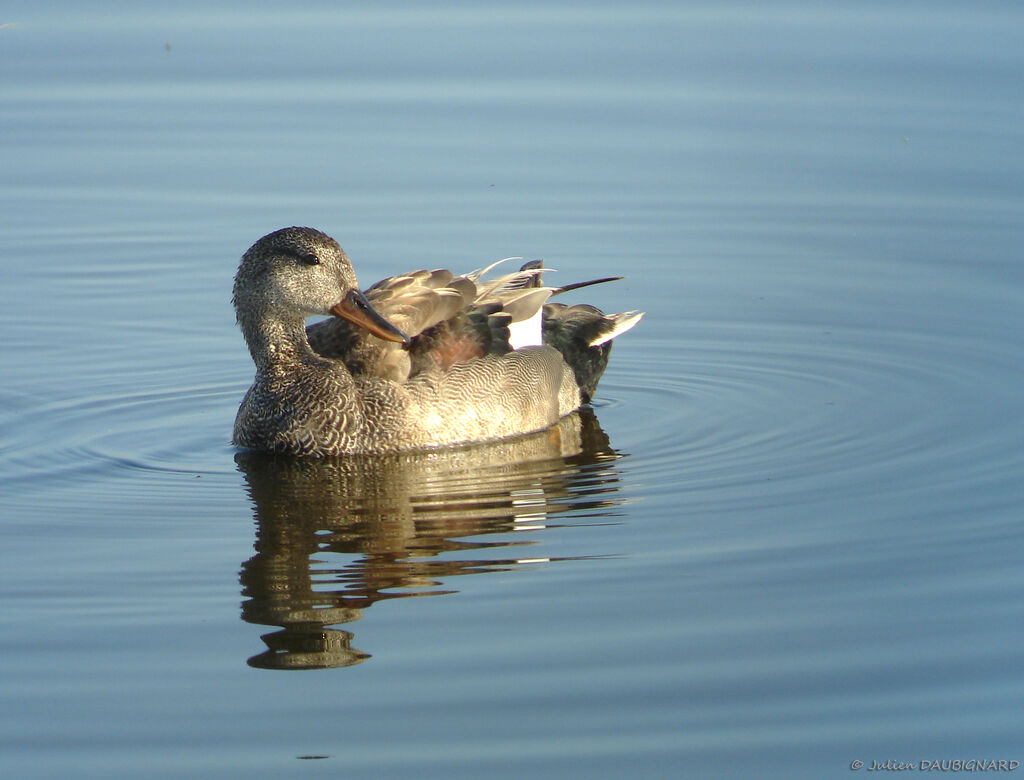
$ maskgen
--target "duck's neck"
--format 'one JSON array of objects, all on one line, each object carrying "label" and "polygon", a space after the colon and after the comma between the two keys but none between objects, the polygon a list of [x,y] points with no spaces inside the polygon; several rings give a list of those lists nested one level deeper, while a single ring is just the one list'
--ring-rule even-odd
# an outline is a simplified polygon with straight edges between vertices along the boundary
[{"label": "duck's neck", "polygon": [[286,371],[300,363],[320,360],[310,346],[306,335],[304,319],[300,316],[288,315],[266,310],[238,314],[239,324],[251,355],[258,371],[266,373],[274,373],[278,371]]}]

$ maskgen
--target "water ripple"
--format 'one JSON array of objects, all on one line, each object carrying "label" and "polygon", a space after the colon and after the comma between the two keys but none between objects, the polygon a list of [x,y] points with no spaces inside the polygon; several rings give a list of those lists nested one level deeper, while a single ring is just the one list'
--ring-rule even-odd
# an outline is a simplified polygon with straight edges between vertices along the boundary
[{"label": "water ripple", "polygon": [[[787,500],[911,490],[928,486],[952,489],[965,482],[1003,477],[1013,469],[1013,439],[1000,420],[1012,413],[1019,348],[933,334],[722,321],[699,323],[680,331],[700,334],[676,341],[631,333],[633,341],[617,350],[594,407],[613,430],[613,447],[635,454],[627,467],[644,481],[646,495],[656,498],[682,490],[689,500],[708,511]],[[29,393],[6,392],[0,424],[0,458],[4,459],[3,482],[49,485],[110,475],[150,474],[151,480],[138,480],[132,489],[164,491],[174,479],[231,475],[228,440],[231,422],[247,378],[229,377],[218,361],[210,359],[194,367],[190,385],[181,385],[166,371],[145,377],[148,387],[127,391],[99,372],[93,394],[41,403]],[[475,475],[447,475],[434,486],[425,478],[420,488],[429,493],[472,494]],[[985,404],[975,403],[977,375],[989,377]]]},{"label": "water ripple", "polygon": [[221,384],[182,387],[158,391],[109,393],[32,405],[22,399],[21,409],[0,419],[0,451],[5,462],[1,480],[9,484],[43,481],[51,483],[125,472],[147,472],[159,483],[161,475],[225,475],[231,473],[226,440],[238,387]]},{"label": "water ripple", "polygon": [[[874,492],[940,484],[950,488],[979,475],[961,467],[965,455],[973,455],[990,472],[1004,471],[1012,463],[1013,445],[990,398],[985,406],[974,404],[974,419],[964,420],[964,408],[971,409],[976,376],[1005,377],[1012,388],[1013,355],[987,344],[938,336],[759,325],[756,329],[734,324],[705,325],[703,339],[653,345],[647,349],[616,352],[615,376],[631,376],[630,385],[612,380],[601,387],[611,409],[637,409],[616,444],[636,454],[630,468],[642,472],[654,492],[729,490],[715,497],[720,509],[739,499],[763,502],[771,496],[798,494],[808,498],[827,493],[833,496],[863,492],[869,480]],[[644,360],[650,353],[661,356],[658,365]],[[1004,393],[1008,413],[1013,403],[1012,393]]]}]

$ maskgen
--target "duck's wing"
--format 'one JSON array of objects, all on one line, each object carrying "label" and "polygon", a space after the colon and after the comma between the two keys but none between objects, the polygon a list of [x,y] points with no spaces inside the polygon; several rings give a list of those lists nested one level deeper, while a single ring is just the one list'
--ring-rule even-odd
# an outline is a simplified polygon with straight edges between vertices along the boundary
[{"label": "duck's wing", "polygon": [[412,338],[440,322],[449,319],[472,304],[476,291],[475,285],[464,277],[457,277],[450,271],[443,269],[420,270],[382,280],[365,291],[366,296],[375,309],[386,319]]},{"label": "duck's wing", "polygon": [[[415,341],[422,333],[451,318],[472,304],[476,289],[473,283],[446,270],[438,269],[433,271],[420,270],[382,280],[365,291],[366,298],[379,314]],[[343,361],[354,375],[366,375],[403,381],[409,377],[411,362],[407,350],[400,344],[380,340],[361,328],[339,318],[333,318],[310,325],[306,330],[311,347],[323,356]]]},{"label": "duck's wing", "polygon": [[552,291],[534,287],[530,282],[540,273],[534,270],[522,270],[481,283],[479,277],[490,268],[458,276],[444,269],[416,271],[382,280],[365,291],[366,298],[379,314],[411,338],[411,343],[406,346],[377,339],[359,327],[335,317],[307,327],[307,336],[313,349],[323,356],[343,361],[354,375],[366,375],[402,381],[428,368],[446,369],[455,363],[488,354],[502,354],[519,345],[510,345],[509,326],[536,316]]},{"label": "duck's wing", "polygon": [[525,263],[518,271],[496,279],[487,285],[481,296],[499,301],[504,309],[514,315],[509,330],[509,342],[512,349],[548,343],[545,308],[548,298],[570,291],[598,284],[619,280],[624,277],[604,277],[551,288],[542,284],[542,274],[553,269],[544,267],[543,260],[539,259]]},{"label": "duck's wing", "polygon": [[546,304],[550,296],[621,277],[604,278],[557,287],[542,285],[543,261],[530,261],[515,271],[486,280],[482,279],[500,263],[521,258],[509,258],[459,277],[446,270],[416,271],[382,280],[364,292],[374,310],[410,337],[408,346],[382,340],[338,317],[307,327],[310,344],[321,355],[343,361],[353,375],[378,377],[402,382],[431,369],[447,371],[457,364],[486,355],[498,356],[525,347],[551,343],[574,369],[585,397],[589,399],[607,362],[610,339],[634,325],[639,314],[605,315],[590,306],[569,307]]}]

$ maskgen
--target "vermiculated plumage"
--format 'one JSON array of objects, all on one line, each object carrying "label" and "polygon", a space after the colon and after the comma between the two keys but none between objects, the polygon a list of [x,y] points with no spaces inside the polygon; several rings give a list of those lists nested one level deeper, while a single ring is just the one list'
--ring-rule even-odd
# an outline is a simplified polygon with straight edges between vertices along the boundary
[{"label": "vermiculated plumage", "polygon": [[[591,344],[605,333],[616,335],[634,324],[640,314],[604,315],[592,307],[568,307],[543,303],[556,289],[539,287],[539,269],[527,269],[490,282],[480,282],[481,272],[459,276],[447,271],[420,271],[384,280],[360,294],[349,260],[333,238],[311,228],[285,228],[261,238],[244,254],[235,280],[234,297],[237,318],[258,370],[237,414],[233,442],[247,448],[304,455],[395,452],[503,438],[544,429],[591,397],[607,360],[610,342]],[[531,318],[543,306],[544,344],[513,350],[509,344],[509,325]],[[351,319],[330,319],[305,328],[305,316],[331,313]]]}]

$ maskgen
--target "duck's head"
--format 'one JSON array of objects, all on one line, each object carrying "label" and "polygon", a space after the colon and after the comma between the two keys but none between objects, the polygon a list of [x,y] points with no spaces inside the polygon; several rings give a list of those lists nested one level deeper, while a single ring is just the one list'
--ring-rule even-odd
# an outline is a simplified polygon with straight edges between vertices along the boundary
[{"label": "duck's head", "polygon": [[258,240],[243,256],[234,282],[233,301],[240,322],[257,313],[274,315],[282,319],[292,319],[315,315],[334,315],[345,319],[386,340],[405,343],[408,337],[376,312],[359,290],[355,274],[345,253],[333,238],[315,229],[306,227],[289,227],[271,233]]}]

